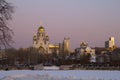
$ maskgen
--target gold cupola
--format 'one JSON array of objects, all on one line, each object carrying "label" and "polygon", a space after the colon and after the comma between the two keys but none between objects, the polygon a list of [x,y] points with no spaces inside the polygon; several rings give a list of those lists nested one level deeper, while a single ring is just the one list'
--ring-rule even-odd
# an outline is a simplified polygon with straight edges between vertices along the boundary
[{"label": "gold cupola", "polygon": [[44,32],[45,31],[44,27],[40,26],[38,29],[39,32]]}]

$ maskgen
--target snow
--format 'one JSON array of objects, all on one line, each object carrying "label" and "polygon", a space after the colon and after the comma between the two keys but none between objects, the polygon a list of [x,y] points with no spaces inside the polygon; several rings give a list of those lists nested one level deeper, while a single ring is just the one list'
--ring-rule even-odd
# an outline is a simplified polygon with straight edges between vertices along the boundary
[{"label": "snow", "polygon": [[0,80],[120,80],[120,71],[116,71],[100,70],[53,70],[55,71],[49,70],[12,70],[8,71],[0,71]]},{"label": "snow", "polygon": [[59,70],[60,68],[56,66],[49,66],[51,67],[47,66],[45,66],[44,65],[43,70]]}]

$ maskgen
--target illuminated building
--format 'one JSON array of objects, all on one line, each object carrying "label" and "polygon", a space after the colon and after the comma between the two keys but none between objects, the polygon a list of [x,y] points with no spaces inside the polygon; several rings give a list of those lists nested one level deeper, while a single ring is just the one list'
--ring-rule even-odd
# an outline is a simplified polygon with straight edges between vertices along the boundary
[{"label": "illuminated building", "polygon": [[115,45],[115,41],[114,37],[110,37],[108,41],[105,42],[105,48],[113,48]]},{"label": "illuminated building", "polygon": [[81,42],[80,47],[80,48],[75,49],[75,50],[77,54],[77,57],[79,60],[80,56],[80,55],[89,54],[90,54],[90,62],[96,62],[96,58],[95,49],[93,49],[89,47],[88,43],[84,42]]},{"label": "illuminated building", "polygon": [[70,38],[64,38],[63,42],[61,43],[59,43],[59,53],[63,55],[68,55],[72,52],[70,46]]},{"label": "illuminated building", "polygon": [[66,53],[70,53],[70,38],[64,38],[63,43],[63,52]]},{"label": "illuminated building", "polygon": [[50,44],[49,39],[49,37],[46,33],[44,27],[40,26],[38,29],[37,34],[36,33],[33,37],[33,48],[35,48],[39,49],[39,52],[42,53],[50,54],[56,52],[54,53],[59,53],[59,46],[58,45]]}]

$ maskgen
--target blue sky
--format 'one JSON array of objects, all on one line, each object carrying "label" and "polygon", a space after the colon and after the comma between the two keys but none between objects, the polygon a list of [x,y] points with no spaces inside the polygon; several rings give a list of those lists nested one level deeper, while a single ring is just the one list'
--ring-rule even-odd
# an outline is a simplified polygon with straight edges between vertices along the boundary
[{"label": "blue sky", "polygon": [[77,47],[79,47],[81,41],[87,41],[91,47],[104,47],[104,43],[110,36],[114,36],[116,41],[117,46],[120,46],[120,0],[12,0],[8,2],[12,3],[15,7],[15,12],[13,15],[13,20],[9,22],[10,24],[10,26],[13,30],[15,34],[13,37],[13,38],[16,43],[12,45],[17,48],[23,47],[27,47],[32,46],[32,38],[34,34],[37,30],[40,25],[40,22],[42,22],[42,24],[45,28],[50,38],[50,42],[55,44],[59,43],[63,41],[64,37],[70,37],[71,42],[71,46],[73,49]]}]

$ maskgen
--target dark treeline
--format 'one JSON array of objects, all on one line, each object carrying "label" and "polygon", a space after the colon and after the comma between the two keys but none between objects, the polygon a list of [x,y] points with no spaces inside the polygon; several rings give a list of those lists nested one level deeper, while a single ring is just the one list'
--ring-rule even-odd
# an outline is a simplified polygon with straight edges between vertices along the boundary
[{"label": "dark treeline", "polygon": [[0,56],[0,65],[3,66],[27,66],[41,64],[50,66],[51,65],[58,65],[56,66],[65,65],[70,65],[75,64],[88,65],[86,64],[90,65],[90,64],[102,66],[102,65],[105,66],[106,64],[110,66],[120,66],[120,49],[118,48],[114,49],[116,50],[110,51],[104,51],[106,53],[103,53],[104,48],[103,49],[101,48],[95,48],[96,50],[96,62],[92,63],[91,64],[90,59],[91,55],[89,54],[80,55],[80,56],[78,59],[76,54],[75,52],[68,55],[64,54],[66,53],[60,54],[53,53],[51,54],[45,54],[39,53],[38,49],[35,49],[31,47],[29,48],[25,48],[27,49],[22,48],[18,49],[19,50],[13,48],[9,49],[4,50],[6,51],[1,51]]}]

